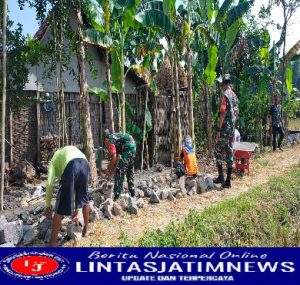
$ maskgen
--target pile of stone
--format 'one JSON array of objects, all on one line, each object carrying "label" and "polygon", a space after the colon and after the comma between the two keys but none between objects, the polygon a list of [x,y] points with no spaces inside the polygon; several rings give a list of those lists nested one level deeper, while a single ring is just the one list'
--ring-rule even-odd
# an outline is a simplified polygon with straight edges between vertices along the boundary
[{"label": "pile of stone", "polygon": [[[135,192],[135,197],[131,197],[126,191],[121,195],[117,201],[113,201],[113,190],[114,184],[103,180],[98,189],[89,189],[89,195],[91,208],[89,222],[94,222],[106,219],[111,219],[126,214],[137,215],[140,209],[145,207],[149,204],[157,204],[164,200],[173,202],[184,197],[199,194],[216,188],[210,175],[199,174],[196,178],[190,177],[182,178],[178,180],[175,175],[171,175],[159,173],[158,175],[148,175],[148,179],[144,179],[136,183]],[[44,213],[45,209],[44,200],[33,205],[27,204],[37,193],[42,195],[44,190],[41,186],[35,189],[25,190],[7,196],[11,198],[15,206],[17,200],[20,206],[18,210],[6,211],[6,217],[0,216],[0,246],[19,245],[27,246],[34,245],[48,244],[51,236],[52,221],[45,218]],[[63,218],[61,230],[58,236],[58,243],[63,243],[64,240],[73,239],[77,240],[81,238],[84,222],[81,209],[78,216],[78,224],[74,224],[70,218]],[[53,194],[57,193],[57,189],[55,189]]]}]

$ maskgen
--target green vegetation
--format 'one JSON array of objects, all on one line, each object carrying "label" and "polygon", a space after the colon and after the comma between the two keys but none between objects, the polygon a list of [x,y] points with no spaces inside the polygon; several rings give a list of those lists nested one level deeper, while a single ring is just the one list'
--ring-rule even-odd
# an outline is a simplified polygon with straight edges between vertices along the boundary
[{"label": "green vegetation", "polygon": [[134,242],[128,240],[125,234],[126,240],[121,240],[121,245],[154,246],[164,247],[215,246],[299,246],[300,238],[300,234],[296,226],[300,219],[299,211],[300,207],[300,168],[298,167],[280,177],[271,178],[268,183],[255,188],[241,195],[237,198],[232,199],[222,202],[216,206],[209,207],[201,212],[191,211],[183,222],[174,222],[168,225],[164,231],[148,231],[138,240]]}]

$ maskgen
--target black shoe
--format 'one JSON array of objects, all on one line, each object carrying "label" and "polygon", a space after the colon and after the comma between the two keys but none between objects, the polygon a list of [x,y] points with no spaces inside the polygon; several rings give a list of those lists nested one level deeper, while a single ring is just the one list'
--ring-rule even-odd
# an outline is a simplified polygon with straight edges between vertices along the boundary
[{"label": "black shoe", "polygon": [[224,182],[224,178],[222,166],[221,164],[219,167],[218,165],[218,175],[219,173],[218,177],[214,178],[213,181],[214,184],[223,184]]},{"label": "black shoe", "polygon": [[136,189],[132,188],[128,190],[130,191],[129,192],[131,197],[135,197],[136,195],[135,194],[135,190]]},{"label": "black shoe", "polygon": [[231,188],[231,180],[232,170],[233,170],[232,168],[228,168],[227,171],[227,176],[226,180],[222,185],[223,188]]},{"label": "black shoe", "polygon": [[222,184],[222,188],[231,188],[231,181],[226,179],[226,181]]},{"label": "black shoe", "polygon": [[282,153],[284,151],[281,146],[280,148],[279,146],[279,149]]},{"label": "black shoe", "polygon": [[114,193],[114,196],[113,201],[115,201],[119,199],[120,195],[121,194]]}]

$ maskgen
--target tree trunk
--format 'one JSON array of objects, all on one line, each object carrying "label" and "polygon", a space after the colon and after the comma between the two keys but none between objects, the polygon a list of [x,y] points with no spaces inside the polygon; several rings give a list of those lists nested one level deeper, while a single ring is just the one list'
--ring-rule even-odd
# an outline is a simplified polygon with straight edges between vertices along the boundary
[{"label": "tree trunk", "polygon": [[188,75],[188,109],[189,127],[189,132],[192,138],[193,142],[194,144],[195,142],[194,121],[193,103],[193,99],[192,80],[192,72],[191,55],[190,46],[188,42],[187,49],[187,57]]},{"label": "tree trunk", "polygon": [[0,211],[3,211],[3,200],[4,191],[5,157],[5,129],[6,107],[6,89],[7,71],[6,67],[7,63],[7,44],[6,40],[7,20],[7,1],[3,0],[3,11],[2,38],[2,88],[2,111],[1,134],[1,138],[2,142],[1,147],[1,176],[0,207]]},{"label": "tree trunk", "polygon": [[109,98],[109,125],[110,131],[114,133],[115,132],[114,123],[114,117],[113,104],[113,100],[111,90],[111,74],[109,60],[109,52],[107,49],[105,52],[105,60],[106,72],[107,86],[107,90]]},{"label": "tree trunk", "polygon": [[263,134],[262,119],[262,112],[261,107],[262,109],[261,102],[259,102],[259,132],[260,148],[261,153],[263,150]]},{"label": "tree trunk", "polygon": [[143,166],[144,152],[144,148],[146,136],[146,115],[148,100],[148,89],[146,86],[146,90],[145,107],[144,119],[143,132],[142,144],[141,159],[141,170],[143,170]]},{"label": "tree trunk", "polygon": [[175,80],[175,85],[176,103],[176,108],[177,118],[176,116],[177,122],[177,137],[178,139],[177,144],[176,155],[179,156],[181,152],[182,144],[182,137],[181,120],[181,116],[180,99],[179,82],[177,56],[175,52],[174,58],[174,62]]},{"label": "tree trunk", "polygon": [[203,90],[205,110],[205,118],[207,141],[207,150],[210,157],[212,157],[213,142],[212,135],[212,119],[209,94],[210,90],[210,89],[206,82],[203,82],[202,87],[203,85]]},{"label": "tree trunk", "polygon": [[78,23],[78,34],[79,38],[78,49],[78,68],[79,78],[80,100],[80,108],[81,116],[82,132],[83,144],[84,150],[90,165],[91,184],[94,188],[98,183],[97,171],[96,167],[94,151],[94,146],[92,133],[90,121],[90,116],[89,95],[87,92],[87,87],[88,87],[86,78],[85,65],[85,49],[83,41],[82,31],[81,27],[83,23],[82,18],[81,9],[77,7],[76,11]]}]

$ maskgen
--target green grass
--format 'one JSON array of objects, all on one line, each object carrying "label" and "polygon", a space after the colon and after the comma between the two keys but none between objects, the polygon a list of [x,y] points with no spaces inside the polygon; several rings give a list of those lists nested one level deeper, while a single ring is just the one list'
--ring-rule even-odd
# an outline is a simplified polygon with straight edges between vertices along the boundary
[{"label": "green grass", "polygon": [[135,241],[130,241],[126,238],[120,243],[124,246],[129,245],[137,246],[182,247],[201,246],[205,247],[214,246],[299,246],[300,235],[296,225],[300,220],[300,168],[298,167],[280,177],[271,178],[267,184],[252,189],[236,198],[224,201],[215,206],[211,206],[200,212],[194,211],[190,211],[184,222],[175,221],[167,226],[164,231],[148,231],[139,239]]}]

